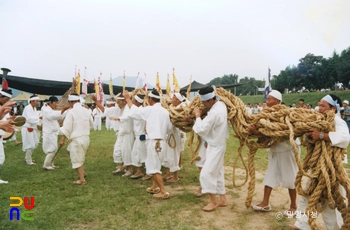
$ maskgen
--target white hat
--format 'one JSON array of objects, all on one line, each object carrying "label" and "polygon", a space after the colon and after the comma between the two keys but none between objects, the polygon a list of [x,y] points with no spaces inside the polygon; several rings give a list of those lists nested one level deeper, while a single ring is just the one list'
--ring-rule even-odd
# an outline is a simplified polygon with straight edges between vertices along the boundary
[{"label": "white hat", "polygon": [[347,103],[345,104],[349,105],[349,101],[348,100],[344,100],[343,103]]},{"label": "white hat", "polygon": [[275,98],[281,102],[282,102],[282,95],[279,91],[275,90],[273,90],[267,95],[270,95]]}]

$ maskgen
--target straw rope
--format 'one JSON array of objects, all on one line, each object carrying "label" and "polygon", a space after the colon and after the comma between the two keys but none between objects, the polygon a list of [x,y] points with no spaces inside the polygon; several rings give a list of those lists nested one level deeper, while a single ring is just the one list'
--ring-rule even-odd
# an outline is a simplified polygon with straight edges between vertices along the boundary
[{"label": "straw rope", "polygon": [[[295,138],[300,137],[312,129],[316,129],[325,132],[334,131],[334,113],[330,112],[323,114],[311,110],[301,109],[291,109],[283,105],[277,105],[272,107],[264,108],[258,115],[249,115],[243,102],[237,97],[222,88],[215,88],[215,93],[227,106],[228,119],[234,131],[234,137],[238,138],[240,142],[240,147],[234,165],[234,170],[233,175],[235,175],[235,167],[239,158],[243,163],[242,148],[245,144],[249,149],[248,158],[248,167],[245,167],[249,179],[247,197],[245,203],[246,207],[250,207],[255,188],[255,173],[254,156],[259,148],[269,148],[275,143],[289,140],[294,152],[295,159],[299,169],[295,182],[297,193],[309,197],[309,202],[306,210],[308,215],[312,213],[320,213],[325,207],[326,203],[332,208],[336,208],[341,212],[344,222],[342,229],[350,229],[350,213],[349,209],[350,195],[350,183],[343,166],[342,160],[347,150],[331,146],[330,142],[322,140],[316,142],[310,138],[306,138],[303,142],[307,149],[307,152],[302,164],[299,158],[298,150],[294,142]],[[190,104],[185,107],[180,107],[176,108],[162,104],[169,112],[172,123],[184,132],[191,132],[195,119],[193,112],[194,108],[199,107],[203,112],[202,119],[206,116],[207,110],[202,104],[197,95]],[[250,133],[247,129],[250,124],[254,124],[258,130],[265,137],[260,137]],[[303,189],[301,185],[301,181],[304,176],[309,178],[310,183],[308,189]],[[316,223],[316,218],[309,217],[309,223],[312,229],[318,229]],[[344,187],[348,204],[344,203],[345,198],[340,195],[340,184]],[[193,136],[192,132],[188,143],[193,143]],[[193,155],[191,164],[195,158]],[[192,119],[185,119],[186,116]],[[233,184],[236,185],[233,177]],[[247,177],[245,181],[241,186],[246,183]]]}]

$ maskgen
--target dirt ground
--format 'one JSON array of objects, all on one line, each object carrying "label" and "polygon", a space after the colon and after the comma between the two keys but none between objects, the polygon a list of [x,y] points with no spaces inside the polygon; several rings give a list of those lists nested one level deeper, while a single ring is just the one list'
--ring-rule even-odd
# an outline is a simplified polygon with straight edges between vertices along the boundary
[{"label": "dirt ground", "polygon": [[[290,229],[287,226],[294,224],[296,218],[285,218],[281,221],[276,220],[282,213],[289,208],[289,200],[288,189],[284,188],[279,188],[273,189],[270,199],[270,204],[273,209],[269,212],[257,212],[250,208],[245,208],[245,200],[247,196],[248,187],[248,183],[241,187],[237,188],[232,186],[232,167],[225,167],[225,174],[227,194],[228,206],[226,207],[220,207],[212,212],[207,212],[201,211],[200,213],[203,225],[198,227],[198,229],[215,229],[252,230],[257,229],[255,230],[268,229],[266,230]],[[264,175],[262,173],[256,172],[256,186],[252,204],[258,203],[262,200],[264,187],[262,183]],[[244,180],[245,171],[242,169],[236,169],[236,184],[241,184]],[[322,218],[318,217],[317,223],[320,230],[326,230]],[[177,193],[179,188],[172,188],[165,188],[172,194]],[[210,200],[207,195],[197,199]],[[193,192],[195,192],[197,188],[193,187]],[[203,207],[198,207],[199,211]]]}]

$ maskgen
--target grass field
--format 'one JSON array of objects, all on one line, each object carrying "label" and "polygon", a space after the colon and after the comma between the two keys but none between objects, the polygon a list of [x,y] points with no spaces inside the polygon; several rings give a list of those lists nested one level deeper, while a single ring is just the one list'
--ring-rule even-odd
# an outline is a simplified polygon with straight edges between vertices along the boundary
[{"label": "grass field", "polygon": [[[20,146],[14,146],[13,142],[8,141],[5,145],[6,161],[0,168],[0,178],[10,183],[0,185],[0,229],[136,229],[220,229],[213,223],[208,223],[202,213],[201,209],[207,202],[207,198],[195,198],[193,193],[199,185],[198,178],[198,170],[194,164],[190,166],[191,155],[187,145],[184,153],[183,168],[180,172],[180,181],[175,184],[165,184],[172,191],[170,200],[155,200],[145,190],[152,182],[130,179],[110,174],[115,168],[112,157],[113,146],[116,139],[115,132],[103,129],[102,131],[91,131],[91,143],[87,154],[85,166],[88,184],[83,186],[73,185],[73,181],[77,179],[76,171],[72,169],[68,153],[65,148],[61,149],[54,164],[61,166],[54,171],[46,171],[42,169],[43,161],[45,157],[40,143],[33,156],[37,164],[29,167],[23,162],[24,154]],[[10,203],[16,203],[8,199],[13,196],[22,197],[29,197],[34,196],[35,200],[34,215],[34,221],[20,220],[9,220]],[[227,143],[227,150],[225,158],[225,166],[232,166],[239,146],[238,140],[231,137]],[[236,219],[226,220],[228,227],[234,223],[241,227],[237,229],[248,229],[247,224],[251,211],[246,211],[234,214]],[[267,152],[263,149],[258,151],[255,157],[256,170],[263,173],[267,167]],[[269,229],[287,229],[288,224],[285,219],[280,221],[273,219],[268,221]],[[232,190],[227,195],[233,200],[238,199],[243,200],[246,198],[236,194],[242,188],[233,188],[232,183],[227,183],[226,187]],[[218,213],[213,212],[208,214],[215,217]],[[19,132],[16,139],[21,140],[21,136]],[[234,203],[229,209],[235,211]],[[25,210],[23,206],[20,206],[21,213]],[[246,155],[246,147],[243,154]],[[242,168],[241,163],[237,166]]]}]

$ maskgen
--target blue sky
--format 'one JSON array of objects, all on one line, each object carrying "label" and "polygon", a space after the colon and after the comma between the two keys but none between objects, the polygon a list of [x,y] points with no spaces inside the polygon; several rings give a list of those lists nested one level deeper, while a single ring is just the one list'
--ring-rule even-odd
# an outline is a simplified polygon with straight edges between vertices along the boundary
[{"label": "blue sky", "polygon": [[156,71],[160,76],[162,85],[166,85],[166,77],[174,68],[181,87],[187,85],[192,74],[193,79],[206,84],[212,79],[227,74],[238,74],[240,78],[247,76],[261,80],[266,78],[268,66],[273,76],[289,65],[296,65],[299,59],[309,53],[330,57],[335,49],[338,53],[350,46],[350,0],[300,0],[286,1],[268,0],[264,1],[208,0],[81,0],[0,0],[0,27],[2,31],[0,38],[1,49],[0,66],[10,68],[13,75],[35,78],[68,81],[74,77],[76,66],[80,71],[82,76],[90,80],[99,76],[101,71],[103,80],[123,75],[124,70],[127,76],[136,76],[139,71],[143,77],[146,72],[148,82],[155,85]]}]

